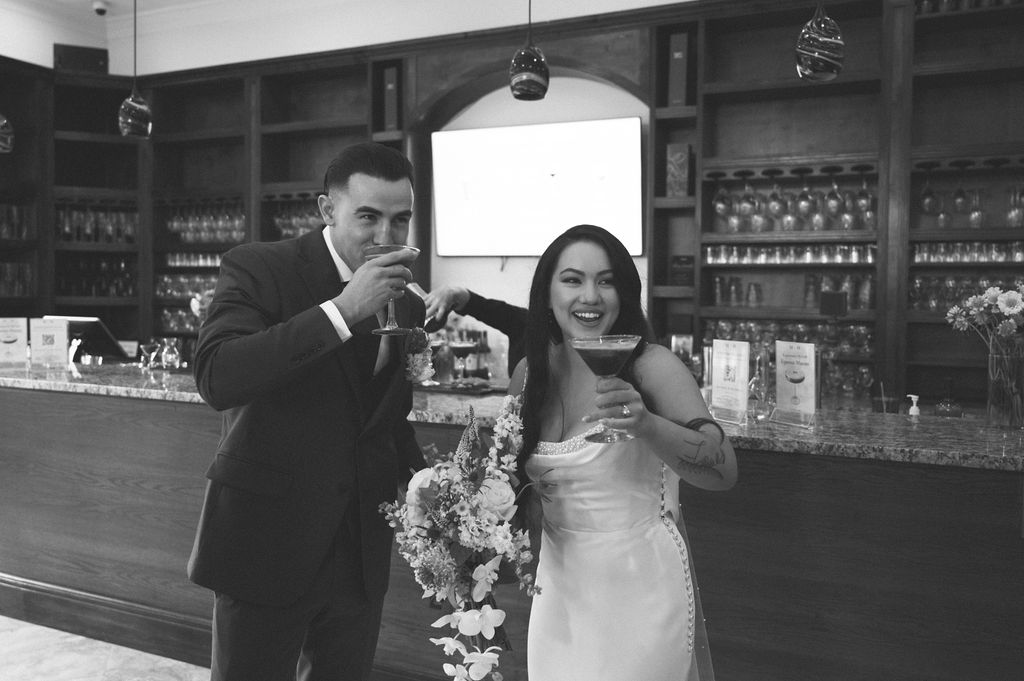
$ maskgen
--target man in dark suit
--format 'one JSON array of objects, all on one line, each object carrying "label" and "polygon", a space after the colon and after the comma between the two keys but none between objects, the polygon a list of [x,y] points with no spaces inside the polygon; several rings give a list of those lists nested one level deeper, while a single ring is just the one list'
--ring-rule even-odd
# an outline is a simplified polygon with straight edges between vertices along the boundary
[{"label": "man in dark suit", "polygon": [[201,397],[223,414],[222,440],[207,474],[208,486],[188,571],[192,581],[215,591],[212,679],[216,681],[362,681],[368,678],[375,650],[389,571],[392,532],[377,507],[396,498],[399,484],[424,463],[407,417],[412,405],[412,385],[405,375],[406,337],[372,335],[389,298],[396,298],[396,317],[401,326],[423,326],[425,306],[416,295],[404,295],[414,251],[393,253],[367,261],[363,249],[375,244],[406,243],[413,206],[412,168],[403,154],[380,144],[364,143],[346,149],[328,166],[319,205],[326,228],[284,242],[243,244],[225,254],[207,320],[200,331],[195,354],[195,375]]}]

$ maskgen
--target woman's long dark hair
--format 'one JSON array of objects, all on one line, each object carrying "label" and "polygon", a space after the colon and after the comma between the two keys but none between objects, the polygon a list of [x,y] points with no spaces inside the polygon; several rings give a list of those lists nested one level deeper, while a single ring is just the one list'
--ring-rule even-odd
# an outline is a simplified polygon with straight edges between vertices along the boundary
[{"label": "woman's long dark hair", "polygon": [[[540,410],[545,401],[549,387],[550,371],[548,354],[550,343],[561,343],[564,339],[551,311],[550,292],[555,268],[562,253],[569,246],[580,241],[589,241],[601,247],[607,255],[611,264],[614,285],[620,299],[620,308],[618,316],[608,334],[638,334],[643,338],[633,356],[638,356],[646,343],[653,341],[653,333],[642,308],[640,278],[633,260],[622,243],[607,230],[593,225],[583,224],[572,227],[553,240],[539,259],[531,285],[525,345],[528,373],[522,409],[524,443],[519,455],[518,469],[525,479],[525,460],[539,442]],[[632,358],[624,372],[631,372]]]}]

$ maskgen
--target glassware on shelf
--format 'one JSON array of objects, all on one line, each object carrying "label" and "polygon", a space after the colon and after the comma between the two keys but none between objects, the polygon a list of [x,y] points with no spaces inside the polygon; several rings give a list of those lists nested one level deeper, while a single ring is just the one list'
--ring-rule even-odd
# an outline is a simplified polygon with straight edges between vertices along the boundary
[{"label": "glassware on shelf", "polygon": [[859,173],[861,177],[861,186],[856,195],[856,205],[862,227],[867,230],[873,230],[877,228],[876,197],[869,189],[867,181],[867,173],[873,169],[873,166],[866,164],[860,164],[852,167],[852,170]]},{"label": "glassware on shelf", "polygon": [[816,82],[827,82],[836,78],[842,70],[845,52],[845,47],[839,26],[825,11],[823,3],[819,2],[812,17],[803,27],[798,37],[795,50],[797,75],[800,79]]},{"label": "glassware on shelf", "polygon": [[740,219],[739,231],[750,231],[752,217],[759,212],[759,206],[756,194],[750,182],[750,178],[754,175],[754,171],[750,170],[739,170],[734,173],[735,176],[743,180],[743,188],[738,200],[735,204],[734,208],[736,213]]},{"label": "glassware on shelf", "polygon": [[822,169],[825,174],[829,175],[830,181],[830,189],[824,197],[823,206],[823,211],[829,222],[829,226],[837,222],[845,207],[845,201],[840,191],[835,175],[843,169],[837,166],[829,166]]},{"label": "glassware on shelf", "polygon": [[809,223],[812,215],[817,209],[815,197],[810,188],[808,177],[814,171],[810,168],[801,167],[793,169],[792,173],[802,178],[802,187],[799,193],[797,194],[795,203],[796,215],[799,221],[797,229],[810,229]]},{"label": "glassware on shelf", "polygon": [[778,183],[778,179],[784,172],[780,169],[771,168],[763,170],[761,173],[772,180],[772,187],[764,202],[764,212],[767,219],[770,220],[770,225],[765,225],[770,229],[776,230],[781,228],[780,222],[786,211],[787,206],[785,198],[781,188]]},{"label": "glassware on shelf", "polygon": [[931,185],[931,171],[940,166],[940,163],[933,161],[917,163],[917,167],[925,171],[925,177],[924,186],[920,195],[918,204],[921,213],[927,215],[936,214],[938,206],[936,194]]},{"label": "glassware on shelf", "polygon": [[1017,228],[1024,227],[1024,184],[1018,184],[1008,188],[1008,206],[1006,216],[1006,227],[1011,228]]},{"label": "glassware on shelf", "polygon": [[970,194],[970,211],[968,217],[968,223],[971,228],[976,229],[980,229],[986,226],[986,213],[983,207],[981,199],[981,191],[978,189],[973,189]]},{"label": "glassware on shelf", "polygon": [[964,186],[964,179],[965,171],[975,165],[975,162],[971,160],[954,160],[950,165],[960,170],[958,185],[952,196],[952,208],[955,213],[962,214],[967,214],[970,210],[970,197]]},{"label": "glassware on shelf", "polygon": [[715,216],[714,229],[715,232],[726,232],[727,230],[729,217],[732,212],[732,204],[731,197],[721,181],[727,174],[721,171],[708,172],[708,177],[715,181],[715,191],[712,198],[712,208]]}]

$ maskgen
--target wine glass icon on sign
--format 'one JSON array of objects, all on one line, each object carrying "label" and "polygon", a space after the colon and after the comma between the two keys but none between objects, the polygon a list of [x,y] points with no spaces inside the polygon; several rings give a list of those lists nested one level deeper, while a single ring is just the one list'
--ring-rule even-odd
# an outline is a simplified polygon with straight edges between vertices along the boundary
[{"label": "wine glass icon on sign", "polygon": [[784,372],[784,378],[792,387],[790,402],[794,406],[798,406],[801,402],[797,390],[797,386],[805,380],[805,373],[798,367],[789,367]]},{"label": "wine glass icon on sign", "polygon": [[[387,319],[384,326],[373,330],[374,335],[407,335],[411,333],[412,329],[399,326],[396,319],[395,312],[394,298],[389,298],[387,305]],[[374,245],[364,249],[364,255],[367,261],[371,260],[386,254],[401,251],[407,251],[419,254],[419,249],[411,246],[396,244],[384,244],[382,245]]]}]

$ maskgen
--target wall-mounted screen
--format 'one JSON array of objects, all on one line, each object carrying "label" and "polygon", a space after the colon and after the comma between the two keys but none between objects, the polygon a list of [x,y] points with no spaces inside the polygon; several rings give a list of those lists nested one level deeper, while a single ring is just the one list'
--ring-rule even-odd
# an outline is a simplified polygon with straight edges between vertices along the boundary
[{"label": "wall-mounted screen", "polygon": [[639,117],[443,131],[432,133],[434,224],[436,254],[440,256],[539,256],[553,239],[574,224],[591,223],[608,229],[622,241],[632,255],[642,255],[643,238],[641,126]]}]

